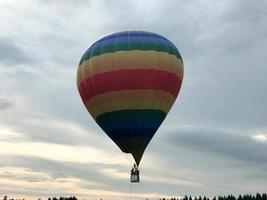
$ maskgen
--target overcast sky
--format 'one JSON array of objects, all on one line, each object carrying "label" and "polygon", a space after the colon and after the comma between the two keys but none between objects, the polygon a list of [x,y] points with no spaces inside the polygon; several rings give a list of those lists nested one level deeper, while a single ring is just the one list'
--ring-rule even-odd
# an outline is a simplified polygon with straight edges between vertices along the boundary
[{"label": "overcast sky", "polygon": [[[267,1],[237,0],[214,1],[210,0],[172,0],[143,0],[137,1],[123,0],[59,1],[47,0],[10,1],[0,0],[0,189],[0,196],[7,195],[14,198],[22,197],[31,199],[46,198],[50,196],[71,195],[86,199],[121,199],[189,195],[221,195],[245,193],[266,192],[267,176],[267,70],[265,62],[267,55]],[[83,105],[76,87],[76,72],[78,63],[83,53],[92,43],[108,34],[125,30],[143,30],[160,34],[172,41],[178,48],[184,60],[184,80],[180,94],[168,116],[149,145],[141,162],[141,183],[133,185],[129,184],[129,170],[133,163],[132,157],[122,153],[116,145],[106,136],[89,115]]]}]

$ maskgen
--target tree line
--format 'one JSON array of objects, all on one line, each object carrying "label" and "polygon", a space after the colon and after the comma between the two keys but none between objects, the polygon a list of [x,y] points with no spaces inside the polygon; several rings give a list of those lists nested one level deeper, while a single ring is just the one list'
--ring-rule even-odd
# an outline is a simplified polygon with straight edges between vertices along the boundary
[{"label": "tree line", "polygon": [[242,195],[238,195],[240,196],[236,197],[232,195],[224,196],[212,197],[212,198],[204,196],[195,197],[189,196],[185,196],[182,198],[162,198],[158,200],[267,200],[267,193],[263,193],[263,194],[258,193],[255,195],[248,194]]},{"label": "tree line", "polygon": [[[240,195],[237,197],[232,195],[224,196],[212,197],[212,198],[204,196],[194,197],[196,196],[187,196],[187,195],[181,198],[180,197],[178,198],[175,197],[171,198],[161,198],[158,200],[267,200],[267,193],[263,193],[263,194],[258,193],[254,195],[249,194],[241,195]],[[58,198],[56,197],[49,197],[48,200],[78,200],[76,196],[66,197],[62,196]],[[11,198],[11,199],[6,196],[4,196],[3,200],[16,200]],[[22,199],[15,199],[18,200],[25,200],[24,198]],[[40,198],[37,200],[41,200]],[[149,199],[144,199],[147,200]],[[101,198],[100,200],[102,200]]]},{"label": "tree line", "polygon": [[74,196],[70,196],[72,197],[58,197],[60,198],[55,197],[51,198],[49,196],[48,200],[79,200]]}]

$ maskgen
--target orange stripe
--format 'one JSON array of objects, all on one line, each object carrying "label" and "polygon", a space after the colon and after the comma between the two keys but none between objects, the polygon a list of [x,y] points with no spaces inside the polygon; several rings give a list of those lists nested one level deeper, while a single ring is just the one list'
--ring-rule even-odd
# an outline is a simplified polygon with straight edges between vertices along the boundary
[{"label": "orange stripe", "polygon": [[82,75],[82,71],[81,66],[78,66],[77,73],[77,79],[76,81],[78,88],[83,79]]},{"label": "orange stripe", "polygon": [[94,107],[87,105],[86,106],[93,118],[95,119],[102,114],[109,112],[117,111],[122,110],[127,110],[146,109],[159,110],[164,112],[167,114],[171,108],[173,104],[173,102],[168,102],[160,100],[154,99],[124,99],[122,100],[114,101],[106,102],[106,103],[95,106]]},{"label": "orange stripe", "polygon": [[113,53],[108,53],[93,57],[79,66],[78,71],[79,72],[77,76],[78,84],[84,80],[88,78],[101,73],[123,69],[152,69],[174,73],[182,80],[183,74],[183,65],[182,61],[175,56],[164,52],[133,50],[135,51],[121,51]]},{"label": "orange stripe", "polygon": [[140,90],[136,89],[138,90],[121,90],[113,92],[103,93],[105,94],[99,94],[96,96],[90,98],[86,103],[87,106],[92,108],[101,104],[104,104],[108,102],[115,101],[123,100],[128,99],[128,100],[133,99],[154,99],[169,102],[174,102],[176,98],[176,97],[168,92],[156,90]]}]

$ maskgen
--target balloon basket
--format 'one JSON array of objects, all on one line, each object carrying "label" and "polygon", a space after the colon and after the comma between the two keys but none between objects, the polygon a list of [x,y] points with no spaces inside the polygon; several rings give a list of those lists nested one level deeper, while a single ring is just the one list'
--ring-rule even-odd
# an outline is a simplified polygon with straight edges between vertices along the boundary
[{"label": "balloon basket", "polygon": [[137,168],[133,168],[131,171],[130,180],[131,183],[136,183],[140,182],[139,171]]}]

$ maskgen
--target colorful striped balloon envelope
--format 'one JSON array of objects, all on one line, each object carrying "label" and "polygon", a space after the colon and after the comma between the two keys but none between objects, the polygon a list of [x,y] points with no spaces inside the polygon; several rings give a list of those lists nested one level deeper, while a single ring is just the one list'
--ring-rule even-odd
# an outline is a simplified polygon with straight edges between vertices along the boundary
[{"label": "colorful striped balloon envelope", "polygon": [[183,77],[183,62],[180,54],[175,45],[165,38],[157,34],[140,31],[127,31],[109,35],[97,41],[85,52],[80,61],[77,74],[77,83],[79,92],[83,102],[88,111],[97,123],[103,130],[117,145],[123,152],[132,154],[138,166],[143,154],[148,144],[163,121],[171,108],[180,90]]}]

